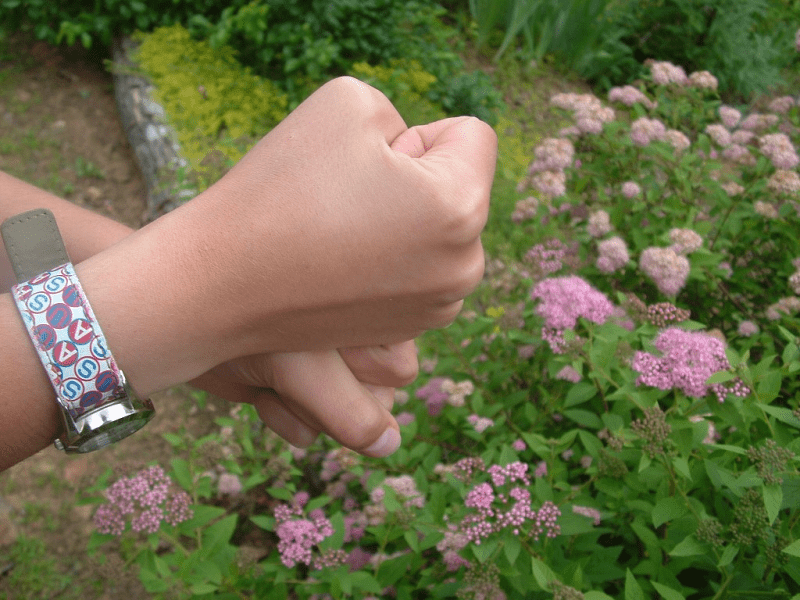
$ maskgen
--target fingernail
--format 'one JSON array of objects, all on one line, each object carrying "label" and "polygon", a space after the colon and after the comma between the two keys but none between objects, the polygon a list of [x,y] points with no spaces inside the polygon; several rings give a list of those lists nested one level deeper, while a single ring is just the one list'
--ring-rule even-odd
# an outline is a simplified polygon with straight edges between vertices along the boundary
[{"label": "fingernail", "polygon": [[398,449],[401,443],[401,438],[399,432],[393,428],[389,427],[382,434],[379,439],[364,451],[365,454],[376,457],[384,457],[390,455]]}]

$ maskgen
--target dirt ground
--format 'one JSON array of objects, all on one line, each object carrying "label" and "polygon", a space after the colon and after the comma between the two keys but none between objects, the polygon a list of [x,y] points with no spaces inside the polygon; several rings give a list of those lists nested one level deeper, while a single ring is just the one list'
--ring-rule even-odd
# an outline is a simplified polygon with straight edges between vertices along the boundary
[{"label": "dirt ground", "polygon": [[[63,49],[14,37],[0,46],[0,169],[135,228],[141,226],[146,211],[146,187],[120,121],[113,94],[112,78],[99,56],[77,49]],[[104,561],[87,557],[86,546],[93,527],[91,523],[92,506],[75,503],[107,467],[120,474],[130,474],[153,459],[167,459],[169,447],[160,435],[185,425],[199,433],[210,427],[214,416],[214,403],[206,414],[193,413],[188,391],[180,388],[154,396],[158,416],[144,430],[113,447],[84,456],[67,456],[51,447],[0,475],[0,599],[17,600],[40,598],[138,599],[150,597],[139,584],[136,566],[125,567],[110,552]],[[45,554],[36,557],[38,566],[15,563],[8,550],[21,538],[34,538],[45,542]],[[24,569],[29,579],[44,576],[60,581],[61,585],[44,584],[38,592],[35,580],[23,591],[11,581]]]}]

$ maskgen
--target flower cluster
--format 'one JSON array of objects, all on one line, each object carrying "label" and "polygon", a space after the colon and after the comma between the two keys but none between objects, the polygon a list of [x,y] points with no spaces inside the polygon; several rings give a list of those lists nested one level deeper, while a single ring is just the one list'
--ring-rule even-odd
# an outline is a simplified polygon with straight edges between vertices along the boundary
[{"label": "flower cluster", "polygon": [[644,449],[650,458],[655,458],[657,455],[666,453],[667,442],[671,431],[671,427],[666,421],[665,414],[658,405],[644,409],[644,416],[632,422],[631,427],[636,434],[645,441]]},{"label": "flower cluster", "polygon": [[684,69],[669,62],[663,61],[654,61],[650,60],[649,65],[653,82],[658,85],[668,85],[670,84],[685,85],[689,84],[689,80]]},{"label": "flower cluster", "polygon": [[777,169],[770,177],[767,182],[767,188],[774,192],[785,194],[795,194],[800,191],[800,175],[795,171],[781,169]]},{"label": "flower cluster", "polygon": [[635,354],[632,363],[632,368],[639,373],[636,384],[652,386],[663,390],[678,389],[688,396],[702,398],[710,391],[714,392],[721,403],[729,393],[742,397],[749,393],[749,389],[737,378],[725,385],[721,383],[709,385],[705,383],[711,375],[720,371],[729,371],[731,367],[725,353],[725,345],[721,340],[707,333],[694,331],[685,331],[676,327],[670,327],[659,334],[654,343],[655,348],[660,352],[660,356],[640,351]]},{"label": "flower cluster", "polygon": [[598,257],[596,263],[597,268],[604,273],[613,273],[625,267],[630,259],[627,245],[623,239],[617,236],[598,242]]},{"label": "flower cluster", "polygon": [[476,512],[467,515],[462,521],[459,528],[467,537],[470,543],[478,545],[492,534],[507,530],[516,537],[524,531],[529,532],[536,541],[541,537],[556,537],[561,530],[556,521],[561,512],[552,502],[545,502],[538,511],[532,508],[530,491],[526,488],[531,484],[526,472],[529,465],[517,462],[501,467],[494,465],[488,471],[492,481],[477,484],[467,494],[464,505]]},{"label": "flower cluster", "polygon": [[531,276],[535,279],[540,279],[558,271],[562,268],[564,259],[567,254],[567,246],[559,240],[555,239],[551,239],[542,243],[534,245],[526,254],[525,258],[532,268]]},{"label": "flower cluster", "polygon": [[663,302],[651,305],[647,307],[647,319],[650,323],[659,328],[664,328],[668,325],[673,324],[677,324],[685,321],[690,318],[690,313],[688,310],[679,308],[668,302]]},{"label": "flower cluster", "polygon": [[589,94],[559,93],[551,97],[551,103],[558,107],[572,112],[576,124],[560,133],[566,135],[599,134],[602,130],[605,123],[613,121],[616,117],[613,109],[604,106],[596,96]]},{"label": "flower cluster", "polygon": [[573,505],[572,509],[573,513],[588,517],[588,518],[592,519],[595,526],[600,525],[601,521],[601,515],[600,511],[595,508],[577,505]]},{"label": "flower cluster", "polygon": [[762,154],[771,160],[776,169],[781,169],[785,170],[794,169],[800,162],[800,158],[797,154],[791,141],[788,136],[782,133],[766,134],[759,138],[759,146]]},{"label": "flower cluster", "polygon": [[531,293],[531,299],[540,301],[536,309],[537,314],[543,317],[545,322],[542,334],[554,352],[560,353],[565,350],[563,334],[564,329],[572,329],[576,326],[578,318],[584,318],[595,323],[602,324],[614,313],[615,307],[602,292],[595,289],[582,278],[574,276],[546,279],[536,284]]},{"label": "flower cluster", "polygon": [[747,457],[754,463],[759,477],[763,479],[764,483],[768,485],[773,484],[782,484],[783,480],[779,475],[786,470],[788,462],[794,458],[795,454],[787,448],[779,447],[775,441],[771,439],[767,439],[762,447],[758,448],[750,446],[747,451]]},{"label": "flower cluster", "polygon": [[611,231],[610,215],[604,210],[599,210],[592,213],[589,217],[587,227],[587,232],[593,237],[598,238],[603,236]]},{"label": "flower cluster", "polygon": [[702,247],[703,242],[703,238],[693,230],[682,228],[672,228],[669,233],[672,244],[670,248],[674,250],[677,254],[684,255],[688,255]]},{"label": "flower cluster", "polygon": [[639,265],[642,271],[653,280],[660,292],[669,296],[675,296],[685,285],[691,267],[685,256],[679,254],[672,248],[649,247],[641,253]]},{"label": "flower cluster", "polygon": [[416,392],[416,397],[425,401],[430,416],[435,416],[439,414],[445,405],[460,407],[465,405],[466,397],[470,395],[474,392],[474,384],[470,381],[466,380],[458,383],[446,377],[432,377],[425,386],[420,387]]},{"label": "flower cluster", "polygon": [[645,117],[641,117],[632,123],[630,135],[631,141],[636,145],[642,147],[648,146],[652,141],[663,140],[666,138],[666,128],[662,122],[656,119],[652,119]]},{"label": "flower cluster", "polygon": [[618,87],[612,87],[608,93],[608,100],[611,102],[619,102],[630,107],[636,104],[641,104],[647,108],[654,109],[658,104],[651,100],[640,90],[630,85]]},{"label": "flower cluster", "polygon": [[307,518],[303,518],[303,509],[296,504],[292,506],[284,504],[279,504],[274,511],[276,522],[275,532],[279,539],[278,548],[282,563],[287,567],[292,568],[298,563],[312,565],[312,549],[334,533],[333,527],[321,509],[313,510]]},{"label": "flower cluster", "polygon": [[160,466],[152,466],[137,473],[131,477],[119,479],[103,493],[108,501],[101,505],[94,514],[93,521],[100,533],[120,535],[125,531],[127,518],[131,517],[130,524],[133,531],[138,532],[155,533],[164,521],[173,526],[191,518],[190,498],[186,492],[178,489]]}]

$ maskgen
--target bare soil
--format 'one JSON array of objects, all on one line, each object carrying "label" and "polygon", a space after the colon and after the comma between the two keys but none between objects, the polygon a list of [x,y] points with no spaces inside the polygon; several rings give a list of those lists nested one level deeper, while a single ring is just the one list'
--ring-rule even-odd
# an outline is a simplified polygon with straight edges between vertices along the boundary
[{"label": "bare soil", "polygon": [[[146,210],[146,187],[119,118],[113,92],[113,81],[100,56],[77,48],[57,48],[14,35],[0,50],[0,169],[76,203],[136,228],[142,225]],[[150,597],[140,585],[136,566],[125,566],[111,552],[91,559],[85,550],[92,530],[91,516],[94,506],[79,503],[99,475],[109,468],[119,475],[128,475],[154,459],[168,461],[170,449],[160,434],[186,427],[201,435],[213,425],[214,403],[204,414],[193,413],[188,389],[177,388],[154,397],[158,415],[144,430],[113,447],[84,456],[67,456],[52,447],[0,474],[0,599],[17,600],[36,598],[140,599]],[[64,583],[55,586],[30,580],[23,590],[11,582],[24,568],[34,579],[38,571],[31,565],[15,564],[9,553],[13,544],[22,537],[44,540],[46,551],[38,572]]]}]

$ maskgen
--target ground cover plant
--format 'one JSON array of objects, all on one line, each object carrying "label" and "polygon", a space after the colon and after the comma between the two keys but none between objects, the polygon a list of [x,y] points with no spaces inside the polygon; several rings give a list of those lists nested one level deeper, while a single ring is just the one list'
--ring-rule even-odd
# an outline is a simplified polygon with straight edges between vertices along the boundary
[{"label": "ground cover plant", "polygon": [[454,326],[420,340],[423,376],[415,386],[398,394],[397,413],[405,443],[395,455],[377,462],[322,442],[305,451],[285,446],[264,429],[248,406],[218,420],[219,432],[198,439],[187,433],[166,435],[176,458],[121,479],[102,478],[87,501],[97,504],[92,549],[114,547],[137,565],[147,590],[166,597],[275,598],[381,597],[614,599],[795,598],[800,594],[800,441],[796,375],[800,369],[800,277],[798,144],[800,113],[796,97],[778,97],[758,111],[723,104],[712,72],[687,72],[669,62],[651,62],[640,85],[613,87],[603,98],[590,94],[558,94],[550,100],[569,124],[536,146],[510,222],[529,242],[489,258],[486,281]]}]

